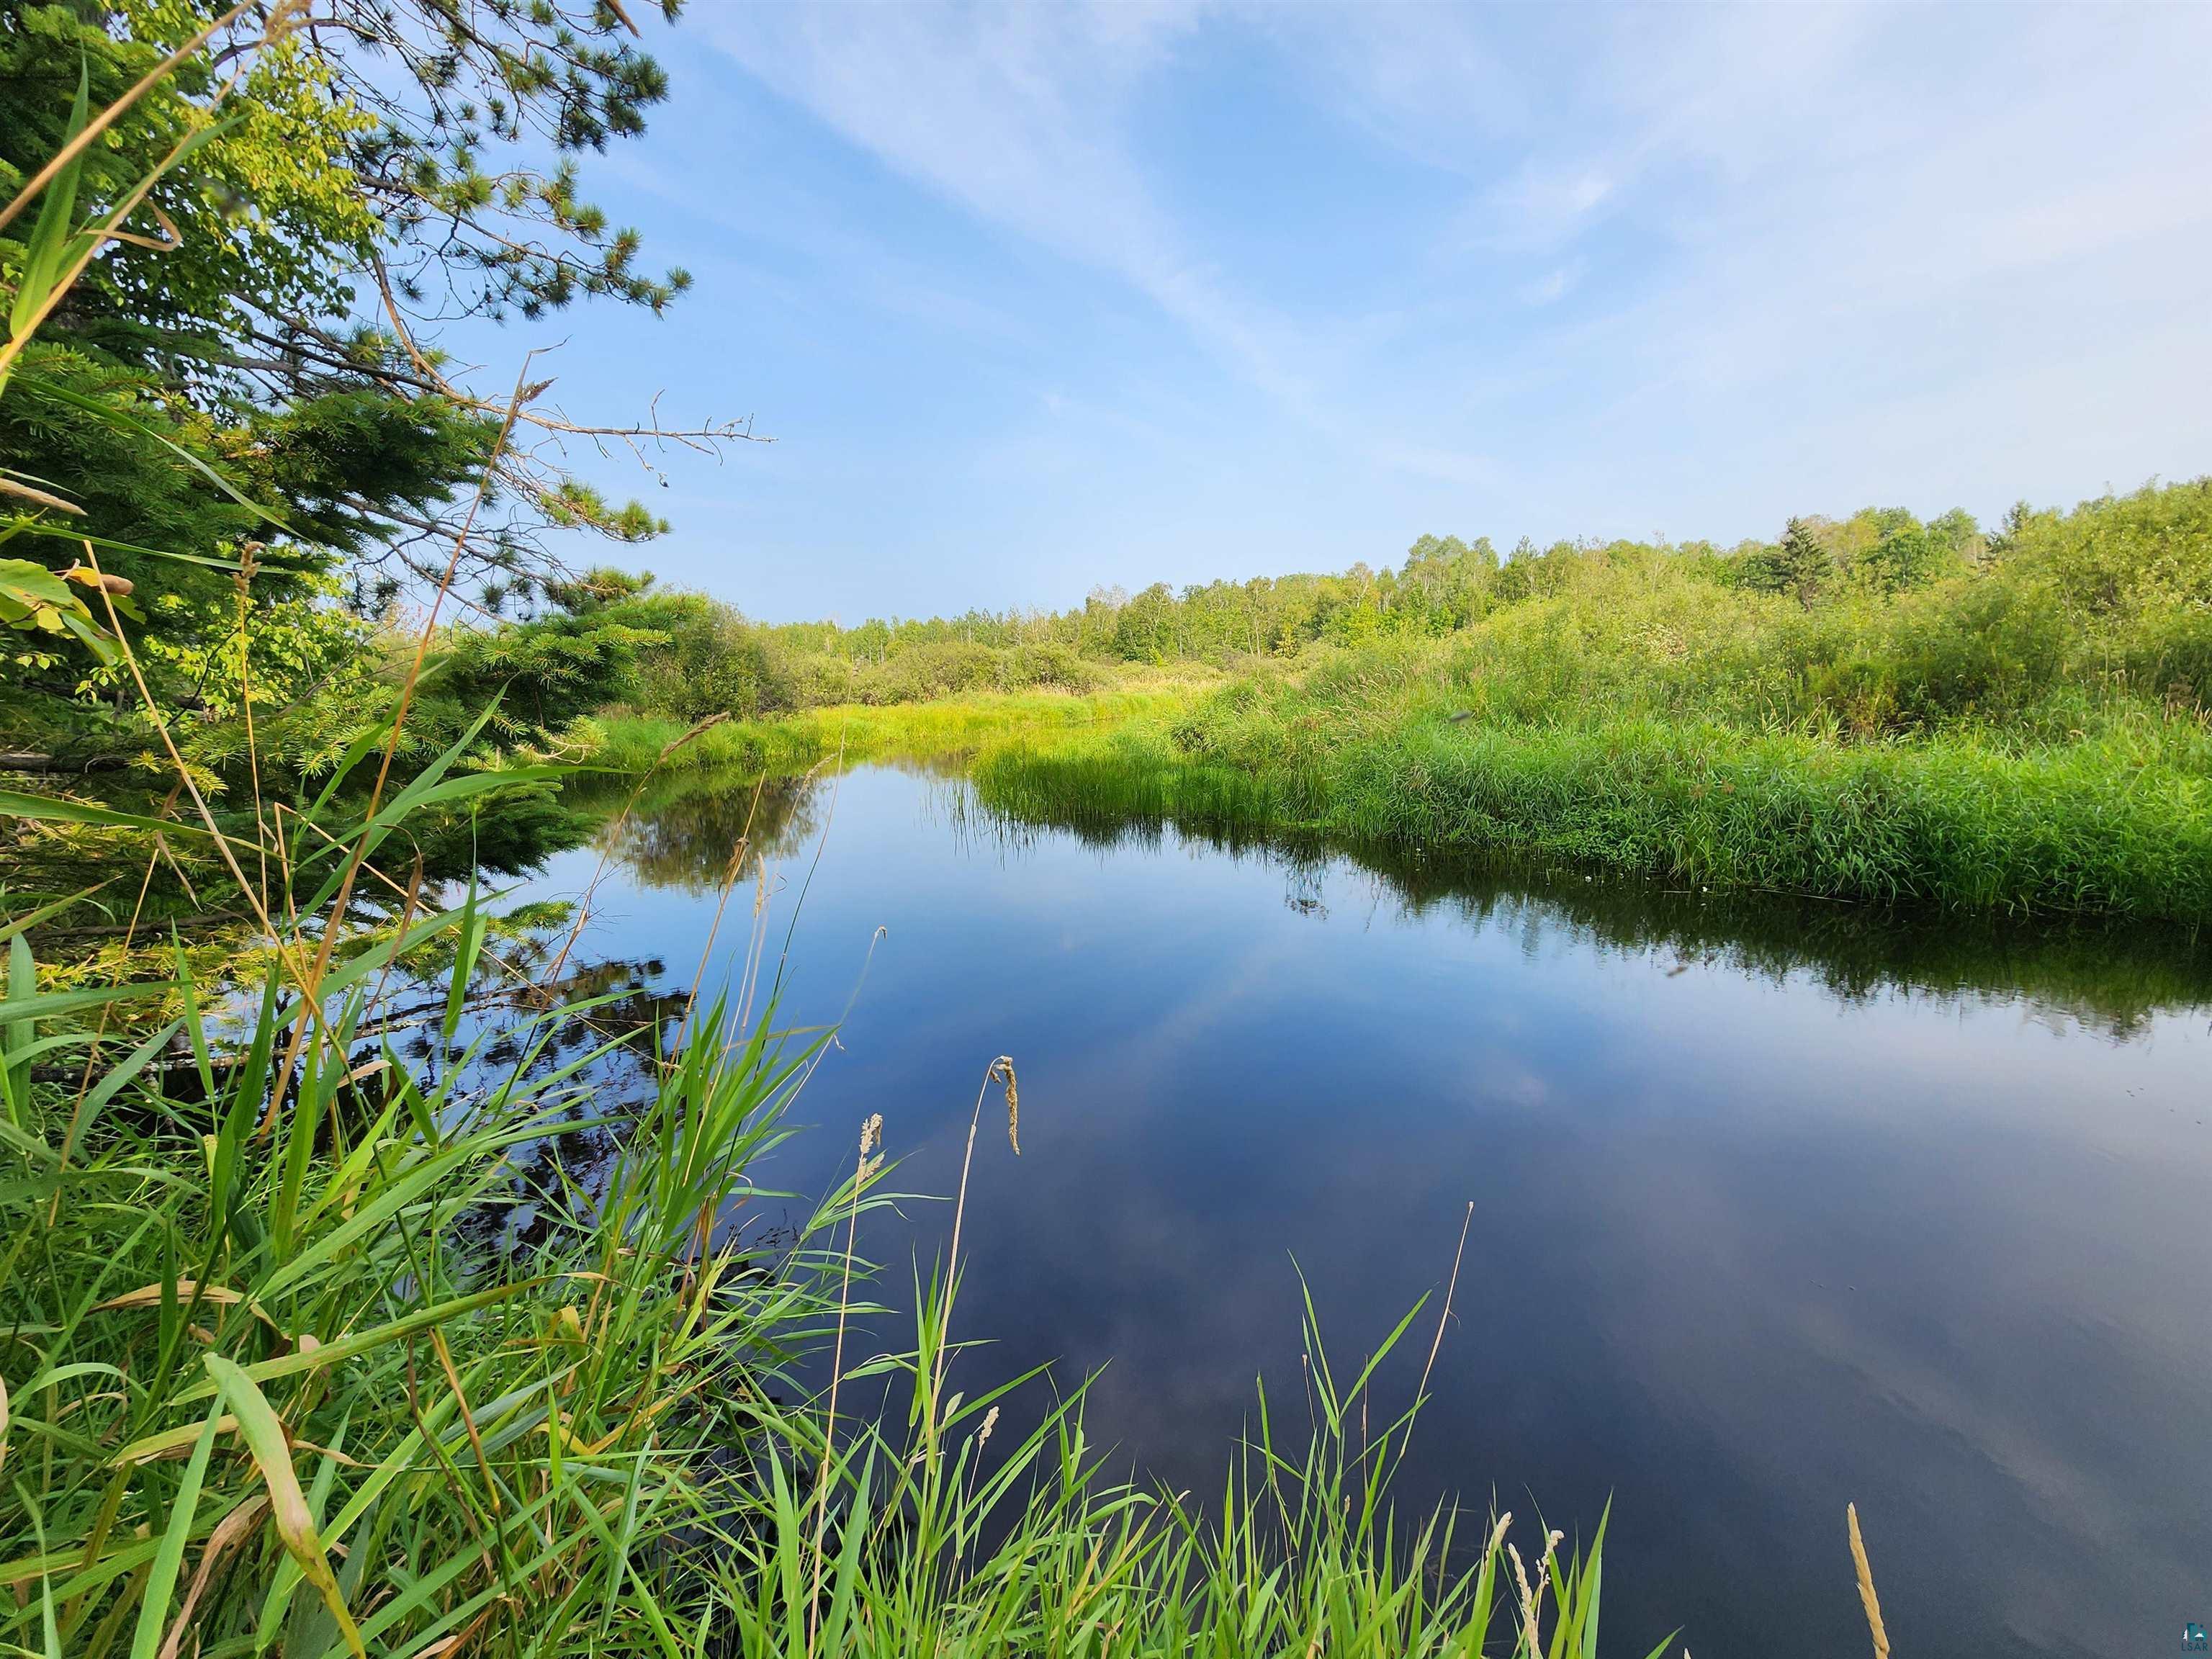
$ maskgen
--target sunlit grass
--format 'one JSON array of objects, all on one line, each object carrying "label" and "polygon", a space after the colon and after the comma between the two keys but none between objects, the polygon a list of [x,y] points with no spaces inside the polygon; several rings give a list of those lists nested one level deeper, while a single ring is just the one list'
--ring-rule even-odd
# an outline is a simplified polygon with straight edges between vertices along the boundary
[{"label": "sunlit grass", "polygon": [[1011,742],[985,754],[975,772],[984,799],[1017,817],[1079,827],[1152,818],[1218,833],[1312,832],[1373,843],[1516,854],[1617,872],[1883,903],[1923,902],[1981,909],[2111,914],[2195,921],[2212,916],[2212,776],[2160,757],[2155,746],[2124,730],[2045,745],[1992,745],[1963,732],[1868,743],[1645,716],[1527,722],[1454,717],[1448,696],[1417,681],[1345,694],[1341,685],[1214,696],[1186,713],[1059,743]]},{"label": "sunlit grass", "polygon": [[[395,1027],[374,993],[395,951],[380,945],[333,975],[331,1025],[301,1052],[287,1108],[266,1114],[290,1021],[273,984],[230,1045],[194,1009],[128,1055],[100,1055],[69,995],[33,992],[21,940],[0,1029],[8,1249],[0,1256],[1,1472],[0,1643],[36,1655],[495,1652],[690,1654],[1558,1654],[1595,1651],[1603,1523],[1578,1552],[1498,1516],[1466,1531],[1455,1510],[1398,1516],[1388,1492],[1418,1425],[1419,1394],[1391,1410],[1370,1396],[1376,1364],[1425,1316],[1443,1340],[1449,1309],[1414,1309],[1350,1382],[1334,1372],[1310,1304],[1304,1367],[1313,1417],[1291,1431],[1267,1399],[1212,1508],[1109,1475],[1074,1395],[1049,1399],[1019,1377],[978,1384],[956,1330],[966,1166],[948,1255],[916,1280],[911,1348],[845,1343],[868,1272],[858,1254],[886,1170],[872,1122],[848,1176],[787,1237],[763,1243],[752,1226],[791,1109],[829,1037],[781,1038],[765,1012],[694,1003],[642,1108],[596,1124],[619,1148],[603,1179],[586,1184],[556,1157],[519,1188],[513,1158],[531,1146],[593,1127],[593,1063],[655,1041],[630,1032],[576,1049],[561,1040],[594,1006],[515,1012],[472,1040],[465,1014],[483,921],[471,903],[416,928],[412,943],[455,942],[449,988]],[[801,1386],[790,1362],[825,1350],[836,1356],[826,1395]],[[198,1088],[183,1091],[153,1062],[181,1034]],[[1012,1066],[1002,1059],[984,1077],[1015,1134]],[[32,1079],[58,1056],[95,1079],[89,1091]],[[528,1234],[506,1237],[500,1217],[526,1196],[539,1213]]]},{"label": "sunlit grass", "polygon": [[614,712],[579,723],[568,752],[591,766],[630,775],[684,771],[771,772],[795,770],[840,755],[849,760],[959,757],[1012,738],[1095,732],[1181,708],[1191,693],[1170,684],[1151,688],[1086,694],[1042,692],[972,695],[921,702],[879,706],[836,705],[768,720],[722,721],[698,728],[664,717]]}]

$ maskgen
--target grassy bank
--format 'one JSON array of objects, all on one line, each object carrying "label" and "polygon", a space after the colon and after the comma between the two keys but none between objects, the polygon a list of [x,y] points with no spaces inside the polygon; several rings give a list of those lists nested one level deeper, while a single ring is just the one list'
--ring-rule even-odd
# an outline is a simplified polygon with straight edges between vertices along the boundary
[{"label": "grassy bank", "polygon": [[[974,756],[989,800],[1015,815],[1083,826],[1170,820],[1221,834],[1325,834],[1376,847],[1449,848],[1711,885],[1877,903],[2200,921],[2212,916],[2212,479],[2039,513],[2019,508],[1991,535],[1957,513],[1925,525],[1898,509],[1792,523],[1776,544],[1565,544],[1500,561],[1486,543],[1422,538],[1400,570],[1226,584],[1093,602],[1081,613],[744,633],[747,649],[884,665],[975,658],[975,675],[883,683],[875,693],[933,700],[805,708],[721,724],[689,738],[682,721],[615,710],[571,727],[568,751],[623,771],[789,772],[842,750],[848,757]],[[1019,659],[1058,689],[993,693]],[[1079,689],[1094,670],[1116,689]]]},{"label": "grassy bank", "polygon": [[1601,879],[1574,865],[1514,857],[1439,858],[1417,845],[1256,830],[1267,816],[1239,811],[1237,774],[1224,774],[1212,798],[1103,794],[1069,777],[1024,799],[1028,784],[1048,781],[1020,765],[994,766],[994,797],[979,799],[964,828],[1024,842],[1046,819],[1099,848],[1157,842],[1171,823],[1178,835],[1279,869],[1294,893],[1340,895],[1337,882],[1347,865],[1374,881],[1373,896],[1412,915],[1451,914],[1479,931],[1501,927],[1523,942],[1574,940],[1575,948],[1646,959],[1669,970],[1685,963],[1719,965],[1757,980],[1810,980],[1838,1002],[1926,996],[1950,1005],[1987,1000],[2064,1018],[2120,1037],[2142,1032],[2157,1016],[2183,1013],[2212,1001],[2212,959],[2197,927],[2103,915],[2050,917],[2027,927],[2001,912],[1909,911],[1747,888],[1647,879]]},{"label": "grassy bank", "polygon": [[703,727],[660,715],[612,711],[578,722],[562,747],[562,757],[621,774],[716,772],[750,774],[796,771],[841,753],[848,760],[957,758],[1006,741],[1051,742],[1110,730],[1133,720],[1165,715],[1182,708],[1211,678],[1196,676],[1160,679],[1139,688],[1088,693],[981,693],[934,701],[882,706],[834,705],[776,718],[725,720]]},{"label": "grassy bank", "polygon": [[[885,1173],[880,1117],[864,1129],[846,1179],[790,1232],[760,1226],[787,1116],[829,1037],[786,1042],[741,1008],[690,1006],[684,1043],[653,1064],[653,1034],[615,1028],[611,999],[551,1009],[510,996],[487,1018],[474,990],[483,921],[470,905],[420,924],[407,943],[452,950],[445,994],[373,997],[396,956],[386,940],[334,975],[331,1019],[295,1048],[299,1006],[270,987],[230,1048],[192,1012],[171,1030],[194,1058],[180,1073],[155,1041],[122,1054],[76,1023],[80,1000],[35,991],[21,940],[1,1023],[0,1471],[0,1644],[33,1656],[551,1654],[922,1655],[937,1653],[1455,1655],[1595,1651],[1602,1532],[1566,1555],[1501,1515],[1462,1532],[1450,1512],[1394,1516],[1388,1489],[1417,1423],[1334,1371],[1312,1325],[1304,1350],[1312,1429],[1285,1442],[1267,1428],[1234,1460],[1216,1512],[1107,1477],[1073,1396],[979,1380],[954,1340],[962,1242],[921,1278],[909,1346],[848,1331],[871,1311],[860,1253]],[[635,1115],[598,1117],[604,1066],[627,1060],[654,1081]],[[989,1157],[1012,1067],[994,1061],[983,1080],[969,1155]],[[1383,1346],[1443,1332],[1442,1308],[1413,1312]],[[806,1352],[830,1358],[827,1391],[801,1386],[789,1364]],[[562,1150],[596,1135],[613,1149],[601,1177]]]},{"label": "grassy bank", "polygon": [[1017,817],[1090,830],[1163,822],[1230,837],[1316,834],[1378,848],[1443,848],[1694,884],[1885,904],[1929,904],[1987,911],[2131,916],[2193,923],[2212,919],[2212,752],[2201,721],[2154,705],[2098,711],[2062,739],[2041,741],[2018,726],[1963,725],[1877,738],[1632,707],[1538,716],[1497,705],[1502,689],[1468,671],[1465,646],[1417,643],[1332,654],[1305,668],[1113,693],[985,695],[902,706],[833,708],[695,730],[672,720],[617,713],[579,723],[571,754],[618,774],[709,778],[795,773],[830,757],[970,761],[988,805]]},{"label": "grassy bank", "polygon": [[2071,514],[2018,514],[2005,535],[1916,564],[1883,558],[1871,523],[1856,554],[1843,526],[1729,555],[1626,544],[1565,548],[1479,570],[1484,609],[1448,630],[1309,650],[1291,663],[1252,666],[1180,713],[1056,745],[1023,743],[987,758],[979,776],[988,798],[1012,812],[1061,822],[1168,818],[1213,830],[1316,832],[1388,846],[1454,848],[1674,879],[1859,901],[2205,921],[2212,908],[2212,481],[2086,503]]},{"label": "grassy bank", "polygon": [[1218,699],[1180,720],[1149,722],[1057,747],[1012,744],[984,757],[976,776],[986,801],[1019,817],[1079,825],[1152,818],[1232,835],[1300,830],[1387,845],[1497,854],[1680,881],[1884,903],[1924,902],[1979,909],[2101,913],[2197,921],[2212,918],[2212,781],[2119,735],[2014,751],[1959,736],[1850,745],[1792,732],[1753,733],[1720,725],[1633,719],[1522,726],[1454,719],[1448,684],[1346,708],[1294,688],[1241,701]]}]

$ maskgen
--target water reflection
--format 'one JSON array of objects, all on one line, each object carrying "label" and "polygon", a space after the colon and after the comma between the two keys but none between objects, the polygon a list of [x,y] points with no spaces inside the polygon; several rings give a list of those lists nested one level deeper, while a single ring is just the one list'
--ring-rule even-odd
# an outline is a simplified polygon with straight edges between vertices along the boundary
[{"label": "water reflection", "polygon": [[748,878],[763,860],[777,860],[818,836],[831,784],[818,773],[802,776],[731,781],[684,777],[663,784],[608,821],[596,838],[596,846],[645,884],[696,894],[717,891],[730,880]]},{"label": "water reflection", "polygon": [[[599,898],[599,945],[689,967],[707,950],[716,884],[746,817],[799,912],[787,959],[784,1004],[799,1021],[849,1016],[804,1106],[823,1132],[771,1180],[805,1191],[828,1185],[863,1116],[882,1111],[905,1188],[950,1192],[982,1065],[1010,1051],[1024,1078],[1023,1152],[979,1154],[964,1234],[975,1247],[962,1305],[970,1383],[1053,1359],[1062,1387],[1103,1366],[1088,1407],[1092,1436],[1178,1487],[1212,1491],[1263,1374],[1285,1416],[1297,1413],[1300,1271],[1339,1352],[1352,1358],[1444,1276],[1469,1199],[1468,1262],[1404,1496],[1489,1498],[1586,1528],[1613,1500],[1606,1612],[1612,1640],[1641,1653],[1677,1624],[1696,1653],[1850,1650],[1864,1640],[1842,1538],[1846,1499],[1864,1516],[1893,1638],[1921,1651],[2145,1652],[2211,1594],[2211,1249],[2206,956],[2188,937],[2081,927],[2026,929],[1381,860],[1327,848],[1230,847],[1164,830],[1084,838],[993,817],[957,782],[872,769],[794,787],[774,811],[684,799],[611,846],[650,850]],[[941,1249],[947,1216],[922,1204],[866,1239],[897,1289],[909,1254]],[[591,866],[577,854],[548,872],[547,891],[576,890]]]},{"label": "water reflection", "polygon": [[[1176,830],[1160,823],[1040,824],[1016,818],[980,798],[952,767],[905,763],[866,769],[931,781],[930,811],[957,843],[975,854],[1018,855],[1051,838],[1071,836],[1103,854],[1194,847],[1282,872],[1285,908],[1324,921],[1333,903],[1369,915],[1386,904],[1395,921],[1435,915],[1515,936],[1531,957],[1554,945],[1651,957],[1677,974],[1696,964],[1771,980],[1807,979],[1841,1002],[1901,992],[1934,999],[2018,1004],[2123,1038],[2143,1030],[2150,1018],[2212,1002],[2212,950],[2194,930],[2161,923],[1901,912],[1784,894],[1693,889],[1336,843]],[[766,778],[692,776],[667,781],[603,824],[595,844],[641,884],[696,895],[716,891],[732,878],[732,858],[742,848],[738,880],[815,845],[828,828],[840,774],[827,768],[804,775]]]}]

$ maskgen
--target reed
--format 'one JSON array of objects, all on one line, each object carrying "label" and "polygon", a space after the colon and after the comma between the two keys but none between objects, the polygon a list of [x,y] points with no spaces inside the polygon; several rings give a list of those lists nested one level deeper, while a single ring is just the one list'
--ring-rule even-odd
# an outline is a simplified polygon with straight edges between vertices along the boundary
[{"label": "reed", "polygon": [[[1348,1385],[1337,1380],[1309,1302],[1306,1358],[1316,1413],[1302,1435],[1285,1435],[1266,1395],[1214,1510],[1109,1475],[1073,1397],[1036,1403],[1031,1375],[971,1389],[954,1317],[965,1265],[960,1220],[945,1260],[916,1279],[911,1346],[847,1364],[848,1325],[883,1312],[853,1292],[870,1275],[855,1246],[885,1172],[875,1120],[846,1179],[773,1245],[746,1227],[795,1102],[828,1037],[780,1038],[772,1000],[695,1002],[668,1051],[632,1030],[577,1048],[562,1039],[611,1000],[470,1013],[483,915],[474,896],[345,958],[324,988],[334,1003],[262,1134],[290,1010],[276,980],[234,1006],[237,1031],[196,1005],[76,1088],[31,1077],[99,1054],[83,993],[40,993],[20,934],[0,1029],[6,1155],[2,1468],[0,1641],[39,1654],[350,1652],[1125,1653],[1595,1651],[1602,1526],[1584,1555],[1543,1553],[1535,1583],[1503,1598],[1510,1516],[1465,1540],[1449,1509],[1400,1522],[1387,1499],[1420,1403],[1391,1414],[1368,1397],[1376,1368],[1422,1313],[1414,1308]],[[396,962],[440,939],[455,945],[445,991],[402,1018],[378,990]],[[605,1062],[647,1054],[653,1088],[634,1113],[598,1115]],[[539,1151],[597,1133],[617,1149],[602,1180]],[[995,1088],[1017,1140],[1015,1068],[1004,1056],[987,1066],[975,1114]],[[838,1401],[872,1381],[905,1396],[854,1419]],[[827,1346],[833,1358],[825,1394],[802,1387],[795,1362]],[[188,1079],[156,1066],[179,1035],[195,1058]],[[517,1236],[500,1224],[527,1206],[536,1219]],[[1006,1412],[1026,1427],[993,1440]]]},{"label": "reed", "polygon": [[963,758],[1013,737],[1042,738],[1103,731],[1142,716],[1161,714],[1182,707],[1188,695],[1173,687],[1091,693],[981,693],[932,702],[887,706],[834,705],[781,718],[718,721],[669,755],[670,746],[690,730],[684,722],[652,714],[613,711],[580,721],[558,749],[559,757],[628,775],[702,774],[752,775],[798,771],[823,760]]},{"label": "reed", "polygon": [[1053,743],[1010,743],[984,754],[975,772],[984,800],[1014,817],[1103,833],[1126,823],[1173,823],[1214,835],[1325,835],[1379,848],[1455,849],[1711,886],[1972,910],[2159,918],[2193,924],[2212,917],[2212,768],[2171,757],[2178,738],[2158,727],[2124,727],[2047,745],[2010,746],[1961,732],[1848,744],[1794,730],[1755,730],[1686,719],[1569,713],[1543,722],[1474,717],[1416,664],[1415,672],[1346,688],[1340,678],[1230,689],[1179,714]]},{"label": "reed", "polygon": [[[851,1173],[785,1237],[750,1225],[793,1105],[831,1036],[781,1033],[764,902],[728,989],[690,994],[638,1020],[564,970],[574,939],[516,961],[472,876],[458,895],[407,851],[422,815],[545,781],[557,767],[468,768],[491,708],[416,765],[412,695],[470,531],[463,525],[394,702],[310,793],[266,799],[255,726],[246,725],[248,811],[217,813],[174,744],[85,543],[110,631],[86,611],[79,635],[126,668],[195,818],[141,818],[58,794],[9,798],[13,817],[147,836],[147,882],[179,837],[204,841],[196,902],[251,917],[257,944],[199,970],[177,934],[162,972],[140,955],[62,975],[28,944],[48,904],[0,925],[0,1645],[44,1659],[585,1654],[1248,1651],[1480,1652],[1490,1635],[1504,1524],[1474,1565],[1457,1562],[1448,1511],[1400,1535],[1383,1497],[1413,1412],[1353,1454],[1345,1428],[1374,1370],[1340,1392],[1312,1336],[1322,1412],[1302,1455],[1278,1444],[1265,1409],[1216,1516],[1103,1475],[1073,1399],[1045,1405],[1011,1448],[991,1436],[1028,1376],[969,1393],[956,1385],[963,1180],[949,1256],[916,1285],[913,1347],[847,1365],[848,1327],[875,1315],[857,1242],[884,1172],[874,1119]],[[963,742],[977,723],[1095,727],[1145,706],[1126,696],[883,717],[836,711],[805,731],[629,728],[638,795],[657,774],[779,744],[811,758],[872,745]],[[1553,1607],[1547,1639],[1525,1594],[1513,1641],[1555,1654],[1595,1648],[1601,1532],[1586,1560],[1543,1556]],[[905,1379],[908,1411],[845,1419],[839,1392],[872,1378]],[[77,249],[69,206],[64,192],[42,206],[39,246]],[[750,814],[722,860],[718,921],[749,866]],[[1016,1073],[1003,1055],[988,1066],[977,1104],[997,1085],[1018,1150]],[[82,264],[41,289],[12,356]],[[808,1388],[796,1362],[829,1348],[827,1394]],[[645,1084],[635,1103],[608,1091],[623,1066]],[[252,569],[236,577],[242,623],[252,617]]]}]

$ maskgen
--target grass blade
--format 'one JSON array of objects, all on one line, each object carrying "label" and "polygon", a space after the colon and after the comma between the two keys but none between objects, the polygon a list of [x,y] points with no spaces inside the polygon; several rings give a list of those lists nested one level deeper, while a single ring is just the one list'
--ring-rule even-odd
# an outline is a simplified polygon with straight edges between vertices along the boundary
[{"label": "grass blade", "polygon": [[200,1490],[222,1413],[220,1401],[210,1411],[199,1432],[179,1489],[171,1504],[170,1517],[143,1589],[131,1652],[132,1659],[157,1659],[167,1613],[197,1511]]},{"label": "grass blade", "polygon": [[343,1601],[293,1464],[289,1443],[283,1428],[257,1384],[240,1367],[220,1355],[206,1355],[205,1365],[237,1418],[268,1492],[272,1518],[283,1547],[323,1598],[355,1658],[367,1659],[360,1633]]}]

